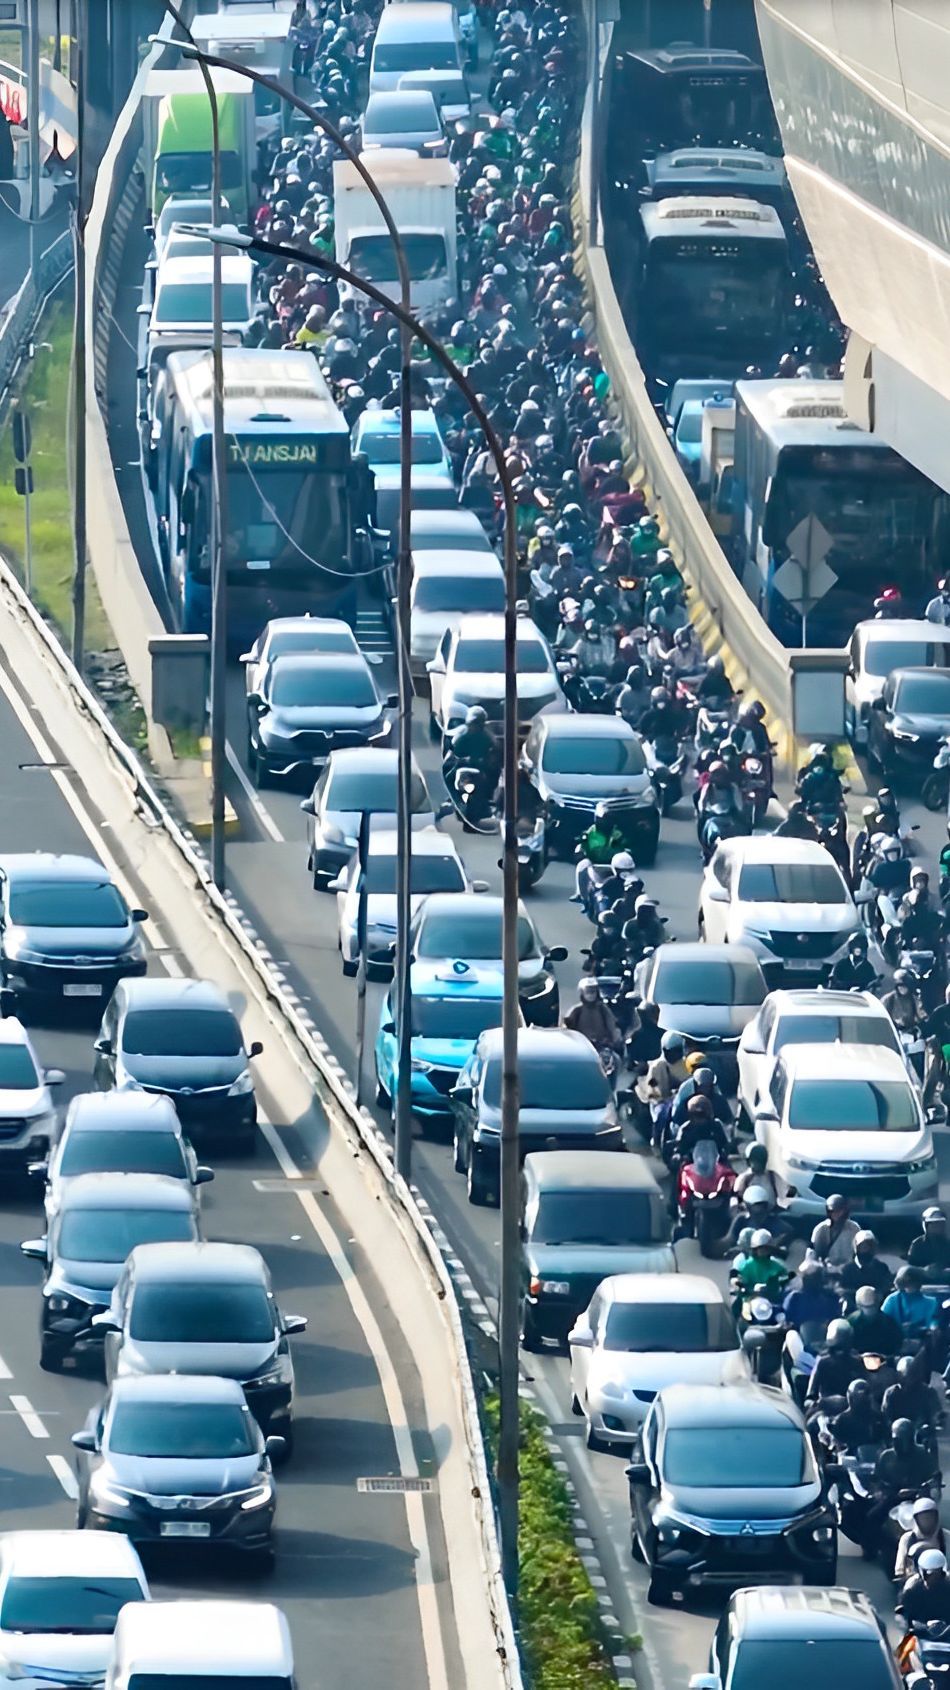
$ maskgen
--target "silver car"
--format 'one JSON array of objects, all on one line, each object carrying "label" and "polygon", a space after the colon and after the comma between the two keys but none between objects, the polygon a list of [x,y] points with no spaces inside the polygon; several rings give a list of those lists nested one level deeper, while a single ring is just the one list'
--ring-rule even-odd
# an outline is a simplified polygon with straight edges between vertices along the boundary
[{"label": "silver car", "polygon": [[[375,829],[395,830],[397,817],[398,751],[372,747],[356,747],[333,751],[310,796],[299,805],[307,818],[308,868],[311,872],[315,889],[340,872],[357,849],[361,817],[368,814]],[[411,813],[413,829],[432,827],[453,808],[445,802],[436,813],[420,769],[413,757],[411,783]]]},{"label": "silver car", "polygon": [[352,629],[343,619],[306,616],[275,617],[266,623],[248,651],[241,654],[239,660],[245,667],[247,695],[256,692],[269,665],[278,656],[314,653],[325,653],[358,656],[360,649]]},{"label": "silver car", "polygon": [[448,150],[436,100],[429,89],[420,89],[415,91],[401,90],[373,93],[369,97],[362,121],[362,150],[376,148],[396,148],[414,151],[423,156],[443,156]]},{"label": "silver car", "polygon": [[193,1148],[184,1135],[175,1107],[166,1095],[115,1091],[81,1094],[70,1101],[63,1130],[48,1160],[29,1165],[31,1173],[46,1179],[46,1210],[49,1221],[55,1215],[74,1179],[93,1173],[113,1172],[162,1175],[179,1180],[191,1190],[214,1179],[212,1169],[198,1164]]},{"label": "silver car", "polygon": [[63,1083],[65,1076],[61,1070],[42,1068],[26,1029],[16,1017],[0,1018],[0,1168],[24,1168],[31,1162],[45,1155],[55,1134],[55,1114],[50,1089]]}]

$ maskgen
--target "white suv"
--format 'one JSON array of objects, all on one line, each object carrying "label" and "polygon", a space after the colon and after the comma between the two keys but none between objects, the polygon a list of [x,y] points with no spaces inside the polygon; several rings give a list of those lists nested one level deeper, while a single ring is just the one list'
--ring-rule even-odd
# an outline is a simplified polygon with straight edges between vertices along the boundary
[{"label": "white suv", "polygon": [[[786,983],[817,985],[846,950],[849,938],[862,926],[850,891],[835,861],[825,849],[815,842],[764,835],[722,841],[704,872],[700,895],[699,924],[703,938],[710,942],[748,945],[758,958],[770,986]],[[872,949],[872,961],[884,962]]]},{"label": "white suv", "polygon": [[777,1059],[766,1093],[760,1097],[755,1119],[755,1136],[767,1146],[769,1164],[797,1189],[790,1211],[804,1217],[823,1214],[828,1196],[839,1191],[849,1200],[852,1216],[872,1223],[884,1216],[914,1217],[937,1199],[938,1176],[930,1121],[946,1119],[943,1109],[924,1112],[921,1099],[899,1052],[880,1046],[853,1043],[800,1045],[785,1049]]},{"label": "white suv", "polygon": [[16,1017],[0,1018],[0,1168],[16,1167],[22,1169],[45,1156],[55,1138],[55,1114],[50,1088],[63,1084],[66,1075],[60,1070],[42,1068],[25,1027]]},{"label": "white suv", "polygon": [[833,1047],[848,1044],[882,1046],[897,1052],[902,1047],[893,1021],[881,1002],[869,992],[842,992],[827,990],[801,989],[770,992],[756,1014],[746,1024],[739,1039],[738,1052],[739,1081],[738,1100],[741,1116],[751,1127],[759,1097],[766,1095],[778,1055],[787,1047],[805,1044],[822,1044],[829,1048],[829,1059],[833,1062],[837,1054]]},{"label": "white suv", "polygon": [[[454,629],[446,629],[434,658],[426,664],[431,688],[431,727],[434,737],[450,733],[464,722],[467,710],[474,705],[483,705],[490,719],[500,722],[503,716],[505,677],[503,614],[464,615]],[[543,707],[568,709],[549,644],[531,619],[520,615],[517,624],[517,688],[519,717],[525,726]]]}]

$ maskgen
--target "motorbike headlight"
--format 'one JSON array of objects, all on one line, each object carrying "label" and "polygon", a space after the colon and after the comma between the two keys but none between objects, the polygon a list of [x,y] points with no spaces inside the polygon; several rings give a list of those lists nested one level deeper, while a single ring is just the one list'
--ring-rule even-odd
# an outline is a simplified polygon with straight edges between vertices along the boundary
[{"label": "motorbike headlight", "polygon": [[228,1088],[228,1096],[237,1096],[246,1095],[253,1091],[254,1085],[253,1077],[249,1069],[245,1069]]},{"label": "motorbike headlight", "polygon": [[571,1289],[570,1282],[561,1280],[542,1279],[540,1282],[540,1289],[543,1294],[552,1295],[568,1295]]},{"label": "motorbike headlight", "polygon": [[249,1492],[245,1500],[241,1502],[241,1511],[250,1511],[261,1507],[269,1503],[273,1497],[273,1488],[270,1482],[264,1482]]}]

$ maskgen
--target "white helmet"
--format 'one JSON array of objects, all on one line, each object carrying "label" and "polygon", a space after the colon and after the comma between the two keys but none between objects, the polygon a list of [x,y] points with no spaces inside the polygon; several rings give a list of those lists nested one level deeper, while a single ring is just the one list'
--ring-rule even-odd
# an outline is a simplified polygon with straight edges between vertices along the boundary
[{"label": "white helmet", "polygon": [[632,856],[628,851],[621,851],[612,857],[610,865],[612,872],[622,874],[635,871],[636,865]]},{"label": "white helmet", "polygon": [[945,1556],[939,1549],[927,1549],[922,1551],[917,1560],[917,1564],[921,1574],[945,1572],[947,1567],[947,1561]]},{"label": "white helmet", "polygon": [[899,859],[902,854],[902,848],[901,841],[895,836],[887,836],[882,838],[879,848],[882,855],[887,858]]},{"label": "white helmet", "polygon": [[760,1228],[753,1232],[750,1242],[750,1247],[752,1250],[763,1247],[770,1247],[772,1243],[772,1234],[768,1229]]}]

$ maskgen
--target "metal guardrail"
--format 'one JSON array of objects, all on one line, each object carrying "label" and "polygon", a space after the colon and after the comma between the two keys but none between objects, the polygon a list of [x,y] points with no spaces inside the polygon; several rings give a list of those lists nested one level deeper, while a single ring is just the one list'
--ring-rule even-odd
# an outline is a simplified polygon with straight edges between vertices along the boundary
[{"label": "metal guardrail", "polygon": [[35,323],[47,296],[73,266],[73,241],[71,231],[65,230],[40,254],[35,271],[29,272],[11,302],[0,326],[0,394],[7,388],[23,355],[25,345],[35,327]]}]

